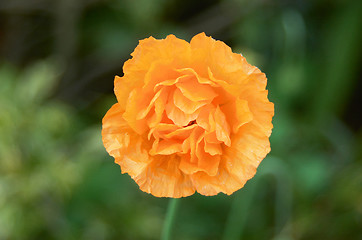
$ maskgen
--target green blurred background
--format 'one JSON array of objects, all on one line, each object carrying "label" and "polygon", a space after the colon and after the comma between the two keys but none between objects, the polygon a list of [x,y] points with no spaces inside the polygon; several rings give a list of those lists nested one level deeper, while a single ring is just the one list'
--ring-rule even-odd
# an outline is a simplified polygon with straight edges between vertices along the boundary
[{"label": "green blurred background", "polygon": [[140,40],[151,35],[156,38],[163,38],[171,33],[188,41],[195,34],[203,32],[225,42],[266,73],[268,79],[269,99],[275,103],[274,129],[271,138],[272,151],[261,164],[255,177],[241,190],[230,196],[222,195],[207,197],[196,194],[182,200],[173,239],[203,239],[207,240],[258,239],[362,239],[362,58],[362,1],[326,0],[307,1],[237,0],[153,0],[0,0],[0,239],[75,239],[159,239],[168,202],[166,198],[156,198],[140,191],[128,175],[122,175],[119,168],[103,147],[101,139],[101,118],[116,100],[113,94],[113,77],[122,74],[122,66]]}]

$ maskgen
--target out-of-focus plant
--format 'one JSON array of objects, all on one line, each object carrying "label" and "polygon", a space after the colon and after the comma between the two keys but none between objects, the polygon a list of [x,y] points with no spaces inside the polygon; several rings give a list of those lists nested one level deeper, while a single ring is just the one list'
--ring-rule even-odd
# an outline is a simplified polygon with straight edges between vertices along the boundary
[{"label": "out-of-focus plant", "polygon": [[83,164],[72,159],[75,150],[70,141],[77,141],[73,138],[75,127],[75,119],[71,108],[58,102],[47,100],[56,82],[58,72],[54,65],[47,62],[39,62],[21,72],[8,65],[1,65],[0,70],[1,85],[0,90],[0,107],[1,111],[0,122],[0,239],[21,239],[34,234],[42,234],[45,225],[52,229],[56,229],[59,224],[60,216],[64,214],[60,206],[64,199],[73,193],[74,187],[78,182],[82,169],[78,165]]},{"label": "out-of-focus plant", "polygon": [[89,162],[93,152],[99,152],[98,144],[93,144],[96,138],[95,131],[88,130],[88,138],[82,137],[79,124],[72,108],[54,100],[48,100],[52,89],[55,85],[59,72],[55,64],[45,61],[34,64],[23,71],[18,71],[11,66],[4,64],[0,66],[0,77],[1,81],[0,90],[0,180],[0,239],[26,239],[55,234],[62,234],[63,226],[66,225],[63,204],[74,192],[75,188],[79,183],[87,165],[81,158],[90,157]]}]

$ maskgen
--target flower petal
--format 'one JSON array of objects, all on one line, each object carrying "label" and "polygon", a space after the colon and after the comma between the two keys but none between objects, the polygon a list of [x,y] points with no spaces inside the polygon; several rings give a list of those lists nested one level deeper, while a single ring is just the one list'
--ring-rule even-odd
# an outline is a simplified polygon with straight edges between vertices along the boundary
[{"label": "flower petal", "polygon": [[137,117],[139,113],[140,105],[142,109],[148,105],[148,101],[143,98],[138,97],[143,95],[141,89],[134,89],[130,94],[127,103],[125,111],[123,114],[123,118],[127,121],[129,125],[133,130],[139,134],[143,134],[147,129],[147,123],[145,119],[137,119]]},{"label": "flower petal", "polygon": [[102,137],[103,143],[107,151],[110,155],[114,157],[121,157],[124,151],[130,144],[130,136],[132,132],[127,123],[122,116],[122,110],[120,104],[116,103],[110,108],[104,117],[102,121]]},{"label": "flower petal", "polygon": [[[157,92],[154,96],[151,101],[146,108],[142,109],[139,109],[139,111],[136,118],[138,120],[145,118],[150,111],[153,106],[154,106],[155,102],[160,96],[162,92],[162,90],[161,90]],[[166,95],[165,93],[164,95]]]},{"label": "flower petal", "polygon": [[196,151],[196,155],[198,159],[198,167],[200,168],[210,176],[215,176],[217,173],[220,160],[220,155],[217,155],[213,156],[208,153],[205,152],[204,147],[204,141],[200,141],[202,142],[198,143]]},{"label": "flower petal", "polygon": [[250,110],[248,106],[248,102],[245,100],[238,98],[235,99],[235,100],[221,106],[221,109],[223,113],[225,113],[226,118],[229,122],[232,128],[233,133],[237,133],[240,127],[245,124],[253,120],[253,115]]},{"label": "flower petal", "polygon": [[204,151],[208,153],[213,156],[216,155],[221,155],[222,153],[222,148],[220,144],[215,143],[211,143],[205,140],[204,143],[205,144],[204,147]]},{"label": "flower petal", "polygon": [[150,154],[153,155],[159,154],[162,155],[170,155],[174,153],[181,152],[182,150],[182,144],[180,141],[168,140],[162,140],[164,141],[160,141],[155,147],[150,150]]},{"label": "flower petal", "polygon": [[206,78],[199,76],[199,74],[192,68],[183,68],[181,69],[177,69],[178,72],[185,74],[188,74],[185,76],[194,76],[200,84],[207,84],[213,87],[220,87],[212,81]]},{"label": "flower petal", "polygon": [[231,145],[230,134],[230,130],[229,125],[226,120],[224,113],[220,110],[219,106],[217,106],[214,116],[215,120],[215,130],[217,139],[225,143],[225,145],[229,146]]},{"label": "flower petal", "polygon": [[174,105],[173,101],[174,100],[170,97],[174,95],[170,94],[168,103],[166,104],[166,108],[165,108],[168,118],[172,120],[177,126],[187,126],[191,121],[195,120],[198,115],[198,111],[194,112],[195,113],[189,114],[185,113]]},{"label": "flower petal", "polygon": [[236,191],[244,186],[246,180],[241,180],[228,172],[224,166],[225,162],[221,159],[218,172],[215,176],[211,176],[204,172],[200,171],[195,173],[191,175],[191,179],[196,189],[196,191],[203,195],[208,196],[216,195],[221,192],[229,195]]},{"label": "flower petal", "polygon": [[135,175],[130,175],[136,182],[139,186],[142,191],[149,193],[157,197],[169,197],[176,198],[185,197],[191,195],[195,192],[195,188],[189,176],[184,174],[179,168],[180,158],[176,155],[172,155],[170,156],[156,156],[152,157],[150,162],[139,174]]},{"label": "flower petal", "polygon": [[177,107],[185,113],[187,114],[191,114],[195,113],[196,110],[203,106],[207,104],[207,101],[201,101],[195,102],[185,97],[179,89],[176,89],[174,92],[174,103],[176,107]]},{"label": "flower petal", "polygon": [[171,138],[176,139],[183,140],[190,136],[191,132],[198,126],[194,124],[189,126],[181,128],[180,128],[176,130],[165,135],[163,136],[166,138]]},{"label": "flower petal", "polygon": [[197,162],[191,162],[191,158],[190,154],[186,154],[188,155],[183,155],[180,162],[179,167],[179,168],[184,174],[191,175],[199,171],[201,171],[203,170],[199,167]]},{"label": "flower petal", "polygon": [[184,75],[182,76],[180,76],[174,79],[170,79],[163,81],[160,82],[156,84],[154,88],[154,92],[158,91],[163,87],[167,87],[172,86],[179,82],[184,81],[190,80],[191,79],[190,76]]},{"label": "flower petal", "polygon": [[181,90],[182,94],[189,99],[194,102],[207,100],[210,101],[215,97],[217,96],[214,90],[210,86],[203,84],[198,84],[192,81],[187,81],[189,82],[184,82],[176,83],[177,88]]},{"label": "flower petal", "polygon": [[159,98],[157,99],[156,100],[154,104],[154,113],[147,121],[148,126],[152,128],[160,123],[164,116],[164,113],[166,104],[168,97],[168,92],[166,91],[162,91]]}]

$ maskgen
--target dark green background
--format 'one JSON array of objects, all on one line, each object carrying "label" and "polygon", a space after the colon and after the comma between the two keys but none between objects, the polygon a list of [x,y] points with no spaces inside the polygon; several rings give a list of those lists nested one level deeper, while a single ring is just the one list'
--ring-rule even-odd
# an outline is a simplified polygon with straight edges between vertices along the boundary
[{"label": "dark green background", "polygon": [[249,62],[259,67],[268,77],[269,98],[275,105],[274,129],[271,138],[271,152],[261,164],[255,177],[241,190],[230,196],[207,197],[196,194],[182,200],[174,234],[177,240],[216,239],[276,239],[280,240],[299,239],[362,239],[362,81],[361,77],[362,1],[326,0],[309,1],[235,0],[218,1],[167,0],[0,0],[0,240],[36,239],[159,239],[168,200],[141,192],[128,175],[121,175],[119,167],[106,152],[101,142],[101,119],[116,100],[112,92],[114,75],[122,75],[122,65],[141,39],[148,37],[163,38],[171,33],[188,41],[195,34],[203,32],[227,43],[235,52],[242,53]]}]

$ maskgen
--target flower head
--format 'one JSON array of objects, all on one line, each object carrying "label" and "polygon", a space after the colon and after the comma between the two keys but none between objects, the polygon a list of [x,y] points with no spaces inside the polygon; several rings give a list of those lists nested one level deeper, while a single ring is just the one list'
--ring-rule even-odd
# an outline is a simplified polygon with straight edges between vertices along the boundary
[{"label": "flower head", "polygon": [[196,191],[204,195],[215,195],[221,192],[230,194],[243,187],[247,180],[253,177],[260,162],[270,150],[269,137],[273,126],[271,122],[274,112],[274,105],[267,99],[266,76],[259,69],[247,63],[244,57],[235,53],[224,43],[213,39],[202,33],[193,37],[190,43],[170,35],[165,39],[157,40],[151,37],[141,41],[132,54],[132,58],[123,64],[124,77],[115,76],[114,87],[117,103],[112,106],[103,119],[102,137],[104,145],[109,154],[115,158],[115,162],[121,166],[122,173],[128,173],[136,182],[141,190],[159,197],[183,197],[191,195]]}]

